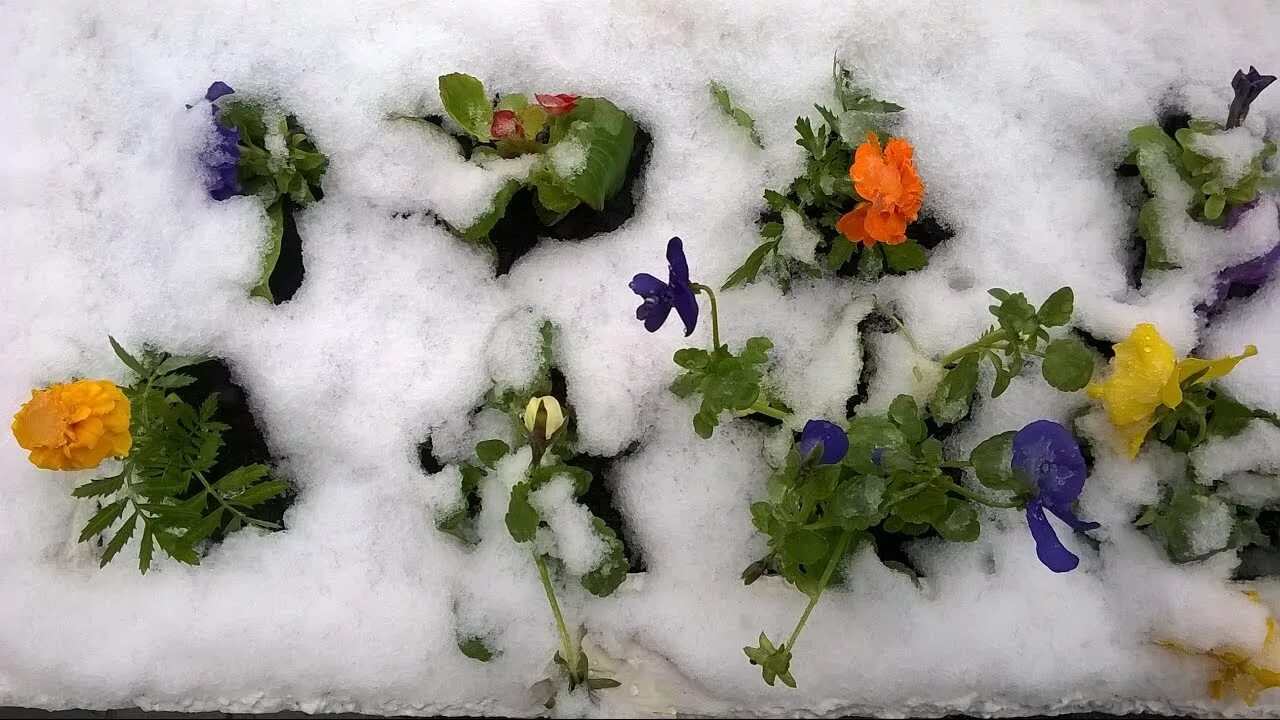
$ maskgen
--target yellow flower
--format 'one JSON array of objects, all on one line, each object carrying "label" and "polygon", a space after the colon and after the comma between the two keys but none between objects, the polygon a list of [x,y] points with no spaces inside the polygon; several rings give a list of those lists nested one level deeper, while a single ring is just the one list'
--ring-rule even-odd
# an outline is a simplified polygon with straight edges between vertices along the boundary
[{"label": "yellow flower", "polygon": [[1111,377],[1104,382],[1091,384],[1085,389],[1089,396],[1101,400],[1106,408],[1109,421],[1113,424],[1130,458],[1136,457],[1147,434],[1156,421],[1154,415],[1161,406],[1175,408],[1182,402],[1183,388],[1206,384],[1229,373],[1242,359],[1257,354],[1256,346],[1249,345],[1241,355],[1224,357],[1216,360],[1186,358],[1179,361],[1171,345],[1161,337],[1154,325],[1143,323],[1136,326],[1127,339],[1114,345]]},{"label": "yellow flower", "polygon": [[532,397],[527,405],[524,415],[524,425],[534,439],[548,442],[564,423],[565,419],[560,405],[555,397],[551,396]]},{"label": "yellow flower", "polygon": [[53,470],[79,470],[97,467],[107,456],[124,457],[131,447],[129,401],[115,384],[106,380],[82,380],[70,383],[53,385],[43,390],[33,390],[31,399],[16,412],[11,428],[20,447],[30,451],[29,460],[38,467]]},{"label": "yellow flower", "polygon": [[[1266,633],[1261,650],[1256,654],[1237,648],[1199,650],[1174,641],[1157,641],[1158,645],[1188,654],[1206,657],[1219,663],[1217,674],[1209,683],[1209,695],[1216,700],[1221,699],[1228,690],[1239,697],[1248,705],[1253,705],[1260,693],[1271,688],[1280,687],[1280,671],[1270,668],[1280,668],[1280,635],[1275,618],[1268,616],[1266,623]],[[1246,591],[1245,595],[1255,602],[1260,602],[1256,591]]]}]

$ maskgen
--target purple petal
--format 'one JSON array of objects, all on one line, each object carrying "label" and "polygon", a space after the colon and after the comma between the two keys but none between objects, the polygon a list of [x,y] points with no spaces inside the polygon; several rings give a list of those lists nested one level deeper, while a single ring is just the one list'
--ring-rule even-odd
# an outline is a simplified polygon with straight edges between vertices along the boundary
[{"label": "purple petal", "polygon": [[1196,309],[1207,314],[1212,314],[1219,310],[1232,294],[1233,289],[1244,290],[1257,289],[1266,284],[1280,263],[1280,243],[1267,252],[1243,263],[1223,269],[1218,275],[1212,300]]},{"label": "purple petal", "polygon": [[1058,423],[1046,420],[1038,420],[1029,424],[1015,434],[1012,443],[1012,467],[1020,472],[1038,488],[1038,497],[1050,506],[1069,507],[1077,499],[1083,488],[1087,473],[1087,467],[1078,443],[1068,430]]},{"label": "purple petal", "polygon": [[647,298],[643,304],[636,311],[637,319],[643,319],[646,330],[652,333],[660,329],[665,322],[670,313],[672,308],[670,304],[654,298]]},{"label": "purple petal", "polygon": [[1057,573],[1068,572],[1075,569],[1079,563],[1079,558],[1062,545],[1039,503],[1033,501],[1026,507],[1026,515],[1029,528],[1035,542],[1037,555],[1042,564]]},{"label": "purple petal", "polygon": [[677,287],[686,287],[690,284],[688,264],[683,251],[682,242],[679,237],[672,237],[669,241],[666,252],[666,256],[669,264],[670,284]]},{"label": "purple petal", "polygon": [[641,273],[634,276],[629,285],[630,289],[637,294],[646,297],[651,297],[665,294],[669,287],[666,283],[655,277],[646,273]]},{"label": "purple petal", "polygon": [[1256,207],[1260,201],[1259,197],[1249,202],[1229,208],[1225,213],[1223,225],[1224,229],[1231,229],[1235,227],[1246,212]]},{"label": "purple petal", "polygon": [[233,89],[225,83],[221,81],[216,81],[209,86],[204,99],[212,102],[223,96],[234,93]]},{"label": "purple petal", "polygon": [[1083,521],[1078,518],[1070,507],[1062,507],[1047,505],[1044,507],[1077,532],[1087,532],[1101,527],[1100,523]]},{"label": "purple petal", "polygon": [[844,429],[832,422],[820,419],[811,419],[806,424],[802,432],[799,444],[799,453],[802,459],[806,459],[816,452],[821,452],[817,464],[826,465],[832,465],[841,461],[848,452],[849,445],[848,438]]},{"label": "purple petal", "polygon": [[1276,76],[1262,75],[1251,65],[1248,73],[1238,70],[1231,82],[1235,95],[1229,107],[1229,113],[1225,127],[1229,129],[1239,126],[1247,116],[1251,104],[1267,86],[1276,80]]},{"label": "purple petal", "polygon": [[685,336],[690,336],[696,327],[699,313],[699,307],[696,296],[687,286],[672,287],[672,296],[674,306],[685,327]]}]

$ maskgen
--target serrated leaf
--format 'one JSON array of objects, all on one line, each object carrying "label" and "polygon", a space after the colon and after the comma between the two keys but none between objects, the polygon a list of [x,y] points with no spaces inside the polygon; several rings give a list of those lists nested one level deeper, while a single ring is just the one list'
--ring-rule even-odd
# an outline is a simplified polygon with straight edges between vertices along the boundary
[{"label": "serrated leaf", "polygon": [[108,335],[110,344],[118,359],[140,377],[146,377],[147,373],[142,364],[130,354],[112,337]]},{"label": "serrated leaf", "polygon": [[599,565],[581,577],[580,582],[582,586],[594,595],[601,597],[609,596],[626,578],[630,566],[625,556],[624,546],[613,530],[600,517],[592,517],[592,524],[594,531],[606,543],[606,550]]},{"label": "serrated leaf", "polygon": [[168,532],[161,531],[155,534],[155,540],[165,554],[179,562],[190,565],[199,565],[199,556],[192,547],[188,545],[180,538]]},{"label": "serrated leaf", "polygon": [[268,466],[260,464],[238,467],[229,472],[212,485],[213,490],[225,496],[233,495],[253,483],[267,476],[271,470]]},{"label": "serrated leaf", "polygon": [[256,506],[284,493],[289,485],[283,480],[269,480],[252,486],[237,495],[227,498],[228,502],[234,505],[247,508]]},{"label": "serrated leaf", "polygon": [[136,510],[126,521],[107,544],[104,549],[102,557],[100,560],[100,568],[104,567],[108,563],[114,558],[134,534],[139,515]]},{"label": "serrated leaf", "polygon": [[182,536],[183,542],[190,546],[194,546],[208,537],[220,526],[225,510],[221,507],[216,507],[213,512],[197,521],[188,527]]},{"label": "serrated leaf", "polygon": [[78,498],[84,498],[99,497],[113,494],[121,489],[124,483],[124,474],[117,475],[93,480],[76,487],[72,492],[72,496]]},{"label": "serrated leaf", "polygon": [[151,564],[153,552],[153,534],[149,524],[144,522],[144,528],[139,547],[139,572],[145,575],[149,569]]},{"label": "serrated leaf", "polygon": [[928,265],[928,257],[923,247],[913,240],[909,239],[904,242],[894,245],[882,245],[888,269],[896,273],[904,273],[922,269]]},{"label": "serrated leaf", "polygon": [[128,501],[123,498],[102,507],[87,522],[79,537],[78,542],[86,542],[104,531],[122,515]]},{"label": "serrated leaf", "polygon": [[1052,342],[1046,347],[1044,360],[1042,366],[1042,375],[1049,384],[1060,391],[1071,392],[1083,389],[1093,376],[1094,364],[1092,352],[1080,341],[1073,339],[1060,339]]},{"label": "serrated leaf", "polygon": [[763,143],[755,127],[755,123],[752,117],[745,111],[732,105],[731,99],[726,88],[716,81],[711,81],[711,93],[717,104],[734,122],[747,131],[752,143],[763,150]]},{"label": "serrated leaf", "polygon": [[490,129],[493,119],[494,111],[481,81],[474,77],[463,73],[453,73],[440,76],[438,80],[441,102],[447,114],[463,129],[483,143],[491,140]]}]

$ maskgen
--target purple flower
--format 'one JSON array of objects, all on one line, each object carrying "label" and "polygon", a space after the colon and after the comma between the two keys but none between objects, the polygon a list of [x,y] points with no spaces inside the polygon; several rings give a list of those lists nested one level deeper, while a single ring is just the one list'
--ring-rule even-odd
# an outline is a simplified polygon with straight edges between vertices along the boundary
[{"label": "purple flower", "polygon": [[[1196,309],[1200,312],[1210,315],[1216,313],[1232,295],[1232,290],[1256,290],[1268,282],[1280,263],[1280,242],[1266,253],[1239,264],[1221,270],[1218,274],[1213,294],[1210,299]],[[1257,200],[1229,211],[1249,209],[1257,204]],[[1232,218],[1228,217],[1228,227],[1234,224]]]},{"label": "purple flower", "polygon": [[1248,114],[1251,104],[1266,87],[1276,80],[1276,76],[1259,74],[1255,67],[1250,66],[1248,73],[1238,69],[1231,82],[1235,95],[1229,107],[1229,113],[1225,128],[1230,129],[1242,124]]},{"label": "purple flower", "polygon": [[217,140],[202,154],[201,159],[206,168],[206,187],[213,200],[222,201],[239,194],[241,190],[238,174],[240,155],[238,144],[240,137],[239,129],[223,125],[217,118],[217,107],[212,103],[223,96],[234,93],[234,89],[220,81],[215,81],[209,88],[204,97],[211,103],[211,111]]},{"label": "purple flower", "polygon": [[799,443],[799,452],[802,462],[816,455],[818,465],[833,465],[840,462],[848,452],[849,442],[844,429],[832,422],[820,419],[811,419],[805,425]]},{"label": "purple flower", "polygon": [[1039,420],[1029,424],[1015,434],[1012,443],[1012,467],[1036,488],[1037,494],[1027,503],[1026,512],[1028,525],[1036,544],[1037,556],[1044,565],[1054,572],[1069,572],[1078,566],[1079,558],[1064,547],[1045,515],[1046,509],[1079,533],[1098,528],[1100,524],[1082,521],[1075,516],[1072,506],[1082,491],[1087,473],[1087,468],[1077,441],[1061,424],[1046,420]]},{"label": "purple flower", "polygon": [[685,336],[691,335],[696,326],[699,310],[694,291],[690,282],[688,265],[682,247],[682,241],[676,236],[669,240],[666,252],[669,268],[669,281],[665,283],[654,276],[644,273],[635,275],[629,286],[634,292],[642,297],[643,301],[636,311],[636,318],[643,321],[647,331],[655,332],[664,324],[673,307],[685,325]]}]

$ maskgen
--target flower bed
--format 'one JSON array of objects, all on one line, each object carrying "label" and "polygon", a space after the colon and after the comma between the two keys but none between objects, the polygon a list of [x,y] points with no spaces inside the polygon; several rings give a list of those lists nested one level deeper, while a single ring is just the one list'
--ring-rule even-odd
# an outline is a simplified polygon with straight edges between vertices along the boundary
[{"label": "flower bed", "polygon": [[14,418],[0,453],[0,704],[35,707],[573,716],[1154,712],[1206,715],[1280,712],[1280,550],[1280,284],[1272,280],[1280,248],[1274,77],[1277,9],[1173,5],[1152,16],[1099,6],[1034,9],[677,5],[595,8],[533,4],[417,7],[67,8],[15,7],[6,89],[15,106],[7,156],[0,397]]}]

